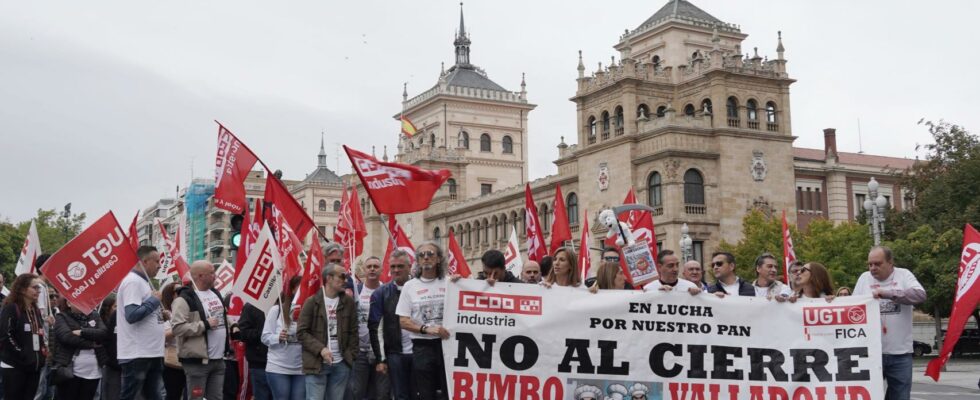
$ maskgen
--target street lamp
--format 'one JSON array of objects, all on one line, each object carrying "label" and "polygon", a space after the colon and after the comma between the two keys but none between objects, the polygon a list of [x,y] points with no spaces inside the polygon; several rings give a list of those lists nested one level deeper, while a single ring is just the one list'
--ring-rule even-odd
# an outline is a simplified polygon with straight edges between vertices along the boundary
[{"label": "street lamp", "polygon": [[681,228],[681,238],[679,242],[681,250],[683,261],[686,262],[692,259],[692,240],[689,234],[689,230],[688,226],[685,222]]},{"label": "street lamp", "polygon": [[879,185],[873,176],[868,183],[868,197],[864,202],[864,207],[868,214],[871,232],[876,246],[880,244],[882,235],[884,231],[884,214],[888,203],[886,198],[878,192]]}]

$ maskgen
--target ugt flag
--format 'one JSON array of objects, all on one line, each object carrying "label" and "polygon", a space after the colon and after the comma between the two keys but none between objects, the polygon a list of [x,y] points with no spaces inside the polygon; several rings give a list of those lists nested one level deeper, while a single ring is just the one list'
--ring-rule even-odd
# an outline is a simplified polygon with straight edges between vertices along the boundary
[{"label": "ugt flag", "polygon": [[40,243],[36,228],[36,223],[32,220],[28,233],[18,259],[15,269],[15,275],[20,275],[26,273],[35,273],[34,268],[35,261],[41,253]]},{"label": "ugt flag", "polygon": [[135,250],[130,245],[125,234],[111,211],[103,216],[48,259],[42,272],[65,299],[80,310],[83,314],[87,314],[99,306],[104,298],[112,291],[138,262]]},{"label": "ugt flag", "polygon": [[353,168],[357,173],[368,194],[380,214],[401,214],[419,211],[427,209],[435,193],[451,175],[450,171],[446,170],[431,171],[404,164],[380,161],[369,155],[344,146],[345,150],[351,161]]},{"label": "ugt flag", "polygon": [[268,225],[264,225],[254,246],[241,270],[232,290],[233,295],[239,296],[245,304],[250,304],[265,312],[278,301],[283,285],[283,268],[279,249]]},{"label": "ugt flag", "polygon": [[227,210],[234,214],[241,214],[247,207],[246,192],[243,184],[248,174],[259,158],[231,132],[219,123],[215,172],[214,206]]},{"label": "ugt flag", "polygon": [[980,301],[980,286],[976,283],[980,275],[980,233],[968,223],[964,229],[964,237],[955,297],[948,324],[947,331],[939,357],[935,358],[928,363],[925,375],[932,377],[935,381],[939,381],[940,371],[948,360],[955,345],[959,339],[966,323]]}]

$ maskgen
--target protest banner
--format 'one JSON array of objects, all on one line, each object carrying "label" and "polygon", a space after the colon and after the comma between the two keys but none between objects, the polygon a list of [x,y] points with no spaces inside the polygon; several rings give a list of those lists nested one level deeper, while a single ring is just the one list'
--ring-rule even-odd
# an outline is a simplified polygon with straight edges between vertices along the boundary
[{"label": "protest banner", "polygon": [[104,298],[113,290],[138,262],[135,250],[131,247],[125,234],[112,212],[108,212],[84,231],[69,242],[47,260],[42,271],[55,288],[71,304],[78,308],[81,313],[87,314],[99,306]]},{"label": "protest banner", "polygon": [[685,292],[649,292],[610,290],[592,294],[581,288],[497,283],[491,287],[482,281],[464,279],[448,283],[443,326],[452,334],[442,343],[450,399],[463,400],[553,399],[608,398],[636,398],[682,400],[705,399],[808,399],[875,400],[884,398],[881,363],[880,318],[877,302],[869,296],[838,297],[831,304],[822,299],[801,299],[794,303],[778,303],[755,297],[692,296]]},{"label": "protest banner", "polygon": [[245,304],[250,304],[265,312],[278,301],[283,285],[283,272],[282,259],[276,241],[272,236],[269,226],[264,225],[256,242],[234,284],[232,291],[233,295],[240,297]]},{"label": "protest banner", "polygon": [[622,248],[622,252],[627,267],[628,279],[634,286],[639,287],[655,279],[658,275],[655,265],[654,259],[648,244],[645,240],[640,240],[632,245],[627,245]]}]

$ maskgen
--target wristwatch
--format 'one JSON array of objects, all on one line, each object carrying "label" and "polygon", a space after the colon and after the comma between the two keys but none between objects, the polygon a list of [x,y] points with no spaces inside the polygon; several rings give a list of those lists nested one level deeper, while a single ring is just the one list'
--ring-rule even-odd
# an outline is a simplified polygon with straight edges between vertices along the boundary
[{"label": "wristwatch", "polygon": [[427,325],[424,324],[420,327],[419,332],[421,334],[426,334],[425,330],[427,326]]}]

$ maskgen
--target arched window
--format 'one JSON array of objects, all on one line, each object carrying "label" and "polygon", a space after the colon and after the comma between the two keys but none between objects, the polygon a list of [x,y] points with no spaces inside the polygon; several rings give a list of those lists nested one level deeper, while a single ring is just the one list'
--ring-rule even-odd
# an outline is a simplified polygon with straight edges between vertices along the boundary
[{"label": "arched window", "polygon": [[577,195],[574,192],[567,195],[566,202],[566,208],[569,224],[573,225],[578,224],[579,220],[579,212]]},{"label": "arched window", "polygon": [[645,104],[640,104],[637,108],[637,118],[644,117],[648,117],[649,115],[649,107]]},{"label": "arched window", "polygon": [[622,134],[624,126],[624,114],[623,109],[620,105],[615,108],[615,126],[618,134]]},{"label": "arched window", "polygon": [[482,237],[483,238],[483,242],[481,243],[489,243],[490,228],[490,224],[486,218],[485,217],[482,223],[482,226],[484,230],[484,233]]},{"label": "arched window", "polygon": [[767,102],[766,107],[766,114],[767,122],[770,123],[776,123],[776,107],[775,103],[770,101],[771,102]]},{"label": "arched window", "polygon": [[705,205],[704,186],[704,182],[703,177],[700,172],[693,168],[686,171],[684,175],[684,198],[685,204],[701,205]]},{"label": "arched window", "polygon": [[648,178],[648,204],[652,207],[662,207],[663,203],[662,190],[662,182],[661,175],[655,171],[650,174]]},{"label": "arched window", "polygon": [[341,208],[341,203],[339,200],[335,200],[333,204],[333,211],[335,212],[339,212]]},{"label": "arched window", "polygon": [[474,222],[473,227],[474,239],[473,243],[478,246],[481,242],[480,239],[481,235],[481,231],[480,224],[479,220],[478,220]]},{"label": "arched window", "polygon": [[485,133],[481,135],[480,142],[480,150],[483,152],[490,152],[491,150],[491,139],[489,134]]},{"label": "arched window", "polygon": [[691,104],[687,104],[684,108],[684,115],[687,116],[694,116],[695,114],[695,107]]},{"label": "arched window", "polygon": [[729,97],[726,103],[726,107],[727,117],[730,119],[738,119],[738,105],[736,97]]},{"label": "arched window", "polygon": [[661,106],[657,108],[656,116],[659,118],[663,118],[665,115],[667,107],[665,106]]},{"label": "arched window", "polygon": [[547,204],[542,204],[539,208],[539,221],[541,224],[542,232],[546,232],[550,229],[549,218],[549,209]]},{"label": "arched window", "polygon": [[658,55],[654,55],[651,60],[651,61],[654,65],[656,69],[657,68],[660,66],[661,59]]},{"label": "arched window", "polygon": [[747,112],[747,119],[751,121],[757,121],[757,102],[753,99],[749,99],[746,104]]},{"label": "arched window", "polygon": [[588,120],[588,127],[587,125],[588,133],[588,138],[590,142],[594,142],[597,132],[596,133],[597,127],[597,121],[594,116],[590,116]]},{"label": "arched window", "polygon": [[438,241],[441,237],[441,232],[439,227],[435,227],[433,231],[433,237],[435,241]]},{"label": "arched window", "polygon": [[318,203],[318,210],[321,211],[327,211],[327,204],[326,200],[321,199]]},{"label": "arched window", "polygon": [[468,222],[466,223],[465,232],[465,242],[467,247],[472,247],[472,225]]},{"label": "arched window", "polygon": [[699,59],[701,58],[701,54],[700,51],[697,50],[693,52],[691,57],[693,58],[691,59]]},{"label": "arched window", "polygon": [[450,178],[446,181],[448,191],[450,196],[450,200],[455,200],[457,197],[457,184],[455,180],[456,179]]},{"label": "arched window", "polygon": [[494,216],[491,221],[491,225],[493,226],[493,235],[492,237],[493,241],[497,241],[500,239],[499,220],[497,216]]},{"label": "arched window", "polygon": [[518,220],[518,216],[516,211],[512,211],[511,214],[510,220],[514,231],[518,231],[518,224],[521,222]]},{"label": "arched window", "polygon": [[458,136],[458,148],[466,149],[470,149],[469,142],[469,136],[467,132],[461,130]]},{"label": "arched window", "polygon": [[366,199],[361,199],[360,202],[362,212],[365,213],[367,212],[366,203]]},{"label": "arched window", "polygon": [[701,106],[702,112],[706,114],[713,114],[713,111],[712,104],[711,100],[706,98],[702,100]]},{"label": "arched window", "polygon": [[610,127],[610,117],[608,112],[604,111],[601,115],[602,123],[602,130],[604,135],[608,135],[608,134]]},{"label": "arched window", "polygon": [[513,154],[513,141],[511,137],[509,136],[504,136],[502,142],[502,149],[504,154]]},{"label": "arched window", "polygon": [[436,143],[435,134],[433,133],[431,134],[430,135],[430,145],[434,147],[435,147]]}]

